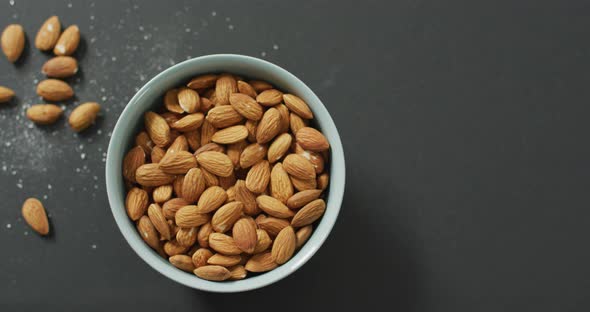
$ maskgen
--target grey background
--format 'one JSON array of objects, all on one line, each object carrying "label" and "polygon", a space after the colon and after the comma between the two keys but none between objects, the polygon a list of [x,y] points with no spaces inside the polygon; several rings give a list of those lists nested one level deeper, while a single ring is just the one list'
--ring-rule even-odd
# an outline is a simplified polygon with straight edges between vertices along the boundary
[{"label": "grey background", "polygon": [[[58,14],[64,25],[79,24],[84,40],[77,54],[82,71],[71,80],[78,98],[63,105],[68,113],[80,101],[99,101],[105,109],[97,125],[80,135],[72,134],[64,119],[50,127],[33,127],[23,116],[27,106],[41,101],[34,92],[43,62],[50,57],[29,46],[22,61],[15,66],[0,58],[0,84],[13,88],[19,96],[13,103],[0,107],[0,307],[4,311],[44,310],[49,311],[124,309],[191,311],[221,311],[241,309],[264,311],[371,309],[398,311],[583,311],[590,309],[590,211],[588,195],[589,160],[590,2],[584,1],[96,1],[1,1],[0,26],[15,22],[23,24],[31,46],[37,29],[48,16]],[[110,213],[104,186],[104,153],[117,116],[138,87],[166,67],[188,58],[213,53],[239,53],[264,58],[289,70],[307,83],[326,104],[340,131],[346,154],[347,186],[341,216],[325,245],[300,271],[269,287],[241,294],[210,294],[178,285],[155,272],[133,253],[121,236]],[[20,205],[29,195],[41,198],[50,214],[54,235],[46,240],[32,233],[20,217]]]}]

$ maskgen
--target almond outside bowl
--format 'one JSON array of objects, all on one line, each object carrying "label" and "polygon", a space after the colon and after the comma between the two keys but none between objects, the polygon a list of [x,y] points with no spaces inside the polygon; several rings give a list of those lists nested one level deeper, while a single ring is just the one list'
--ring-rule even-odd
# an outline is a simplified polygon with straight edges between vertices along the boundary
[{"label": "almond outside bowl", "polygon": [[[340,210],[345,186],[345,163],[342,145],[337,129],[329,113],[318,97],[299,79],[284,69],[267,61],[242,55],[220,54],[194,58],[175,65],[163,71],[144,85],[129,102],[119,117],[112,133],[108,149],[106,164],[106,184],[109,203],[116,222],[121,232],[133,250],[156,271],[177,282],[196,289],[214,292],[240,292],[260,288],[278,281],[297,270],[312,257],[325,241],[334,225]],[[215,282],[204,280],[192,274],[180,270],[161,257],[144,242],[138,233],[134,223],[128,218],[125,208],[125,199],[126,195],[122,173],[122,164],[124,156],[134,143],[134,138],[143,125],[143,113],[161,107],[163,94],[169,89],[184,84],[197,75],[212,72],[229,72],[249,78],[268,81],[279,89],[297,95],[307,102],[315,115],[314,126],[322,131],[331,144],[329,169],[330,173],[330,182],[325,199],[327,207],[324,215],[314,227],[314,232],[304,246],[286,263],[271,271],[236,281]]]}]

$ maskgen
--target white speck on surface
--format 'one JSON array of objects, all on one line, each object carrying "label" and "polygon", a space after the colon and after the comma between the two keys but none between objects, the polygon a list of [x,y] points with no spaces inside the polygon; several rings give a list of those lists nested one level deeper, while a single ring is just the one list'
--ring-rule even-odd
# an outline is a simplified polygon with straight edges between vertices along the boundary
[{"label": "white speck on surface", "polygon": [[137,10],[138,8],[139,10],[139,4],[138,6],[137,4],[133,6],[133,9]]},{"label": "white speck on surface", "polygon": [[72,3],[68,3],[67,6],[68,8],[72,8]]},{"label": "white speck on surface", "polygon": [[274,44],[273,47],[274,50],[279,50],[279,46],[276,44]]},{"label": "white speck on surface", "polygon": [[211,14],[214,18],[217,14],[217,12],[216,11],[212,11]]},{"label": "white speck on surface", "polygon": [[5,165],[3,165],[2,168],[3,171],[7,171],[7,166]]},{"label": "white speck on surface", "polygon": [[24,231],[24,235],[27,236],[28,236],[29,232],[28,231]]},{"label": "white speck on surface", "polygon": [[89,28],[91,30],[95,29],[94,28],[94,25],[90,25]]},{"label": "white speck on surface", "polygon": [[103,102],[107,100],[107,98],[108,97],[104,96],[101,98]]},{"label": "white speck on surface", "polygon": [[102,87],[101,86],[100,90],[102,93],[106,92],[106,89]]},{"label": "white speck on surface", "polygon": [[102,134],[102,130],[100,129],[98,129],[97,132],[98,135],[101,135]]},{"label": "white speck on surface", "polygon": [[10,0],[9,2],[10,6],[14,6],[15,2],[14,0]]},{"label": "white speck on surface", "polygon": [[96,182],[98,180],[98,176],[94,175],[96,176],[93,176],[93,178]]},{"label": "white speck on surface", "polygon": [[34,79],[33,82],[35,84],[37,84],[39,82],[38,79]]},{"label": "white speck on surface", "polygon": [[52,189],[52,185],[50,183],[49,185],[48,183],[47,188],[51,190]]},{"label": "white speck on surface", "polygon": [[139,77],[140,81],[144,81],[146,79],[145,75],[140,74]]},{"label": "white speck on surface", "polygon": [[96,244],[92,244],[91,247],[92,249],[96,249],[97,247],[97,245]]},{"label": "white speck on surface", "polygon": [[13,226],[9,223],[7,223],[6,226],[7,229],[9,229]]},{"label": "white speck on surface", "polygon": [[140,31],[144,31],[144,27],[140,25],[138,28]]},{"label": "white speck on surface", "polygon": [[143,39],[144,37],[144,40],[149,40],[150,36],[149,38],[149,34],[145,34],[147,35],[144,35]]},{"label": "white speck on surface", "polygon": [[84,159],[82,160],[86,159],[86,154],[85,153],[81,153],[80,155],[81,159]]},{"label": "white speck on surface", "polygon": [[74,187],[70,187],[69,189],[71,193],[72,192],[74,191]]},{"label": "white speck on surface", "polygon": [[261,56],[264,57],[268,54],[267,53],[263,51],[263,52],[260,53]]},{"label": "white speck on surface", "polygon": [[112,56],[111,59],[113,62],[117,61],[117,57],[116,56]]},{"label": "white speck on surface", "polygon": [[94,20],[95,18],[94,14],[93,16],[92,14],[90,17],[90,20]]},{"label": "white speck on surface", "polygon": [[76,168],[75,170],[78,174],[81,170],[80,168]]},{"label": "white speck on surface", "polygon": [[5,141],[5,146],[8,147],[9,147],[13,144],[9,141],[7,141],[6,143]]},{"label": "white speck on surface", "polygon": [[234,28],[234,27],[231,23],[229,26],[228,24],[228,29],[231,30],[235,29]]},{"label": "white speck on surface", "polygon": [[186,28],[185,31],[186,32],[188,33],[192,31],[191,30],[190,28]]},{"label": "white speck on surface", "polygon": [[19,183],[17,183],[16,186],[20,189],[22,189],[23,188],[23,184]]},{"label": "white speck on surface", "polygon": [[48,195],[43,195],[43,199],[46,199],[44,200],[48,199]]},{"label": "white speck on surface", "polygon": [[58,44],[60,45],[56,45],[55,49],[59,52],[63,54],[64,52],[65,54],[65,46],[62,44]]},{"label": "white speck on surface", "polygon": [[94,189],[98,189],[98,185],[96,183],[94,186]]},{"label": "white speck on surface", "polygon": [[92,43],[96,42],[97,39],[94,37],[93,36],[90,40],[91,44]]},{"label": "white speck on surface", "polygon": [[85,149],[84,148],[84,146],[85,145],[81,144],[77,147],[81,150]]},{"label": "white speck on surface", "polygon": [[12,175],[16,175],[17,173],[16,169],[15,171],[14,169],[11,173]]}]

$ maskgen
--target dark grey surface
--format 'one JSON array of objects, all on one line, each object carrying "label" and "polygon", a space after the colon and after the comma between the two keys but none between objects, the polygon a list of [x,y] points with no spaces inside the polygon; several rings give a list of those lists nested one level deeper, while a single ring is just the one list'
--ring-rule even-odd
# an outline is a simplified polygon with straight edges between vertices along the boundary
[{"label": "dark grey surface", "polygon": [[[590,309],[590,272],[589,143],[590,4],[582,1],[382,1],[212,1],[99,1],[91,2],[39,1],[3,0],[0,4],[0,24],[22,23],[31,45],[40,23],[52,13],[60,16],[64,25],[79,24],[84,40],[79,56],[82,72],[72,81],[79,101],[97,100],[106,108],[98,125],[81,135],[73,135],[62,119],[55,127],[31,128],[23,113],[26,106],[40,100],[34,95],[35,81],[42,78],[39,69],[48,57],[29,47],[23,62],[15,67],[0,58],[0,84],[14,88],[19,97],[13,104],[0,108],[0,310],[65,311],[83,307],[92,310],[130,308],[134,310],[221,311],[243,309],[261,311],[341,310],[345,308],[399,311],[586,311]],[[104,188],[103,159],[111,130],[122,108],[138,87],[165,67],[193,56],[226,52],[262,57],[300,76],[323,100],[339,128],[346,154],[348,180],[342,212],[333,233],[322,248],[299,272],[269,287],[241,294],[210,294],[183,287],[156,273],[133,253],[121,236],[110,213]],[[55,236],[45,240],[32,233],[20,218],[20,205],[26,197],[44,198]]]}]

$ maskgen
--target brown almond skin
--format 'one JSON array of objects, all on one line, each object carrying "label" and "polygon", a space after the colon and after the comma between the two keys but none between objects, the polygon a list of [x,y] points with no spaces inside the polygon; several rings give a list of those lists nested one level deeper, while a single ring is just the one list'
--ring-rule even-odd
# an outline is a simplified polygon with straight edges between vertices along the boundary
[{"label": "brown almond skin", "polygon": [[130,150],[126,155],[123,161],[123,175],[125,179],[131,182],[136,182],[135,176],[137,168],[144,164],[146,159],[146,154],[144,150],[141,146],[136,146]]},{"label": "brown almond skin", "polygon": [[312,225],[308,225],[299,229],[296,233],[297,248],[301,248],[304,244],[309,238],[313,232],[313,227]]},{"label": "brown almond skin", "polygon": [[72,57],[68,56],[56,56],[45,63],[42,68],[42,73],[49,77],[56,78],[67,78],[72,76],[76,74],[78,70],[78,64],[76,59]]},{"label": "brown almond skin", "polygon": [[294,231],[293,227],[289,226],[281,230],[275,239],[271,252],[274,259],[277,264],[283,264],[287,262],[292,256],[295,250],[296,246],[296,235]]},{"label": "brown almond skin", "polygon": [[298,115],[302,118],[307,119],[313,119],[313,114],[311,110],[307,104],[300,98],[294,95],[290,94],[284,94],[283,97],[285,104],[290,110]]},{"label": "brown almond skin", "polygon": [[170,131],[170,127],[167,123],[165,119],[159,115],[153,112],[149,111],[144,114],[144,122],[146,130],[154,144],[158,146],[163,147],[167,146],[171,142]]},{"label": "brown almond skin", "polygon": [[70,115],[68,121],[70,126],[74,131],[79,132],[91,126],[94,122],[101,108],[99,104],[95,102],[88,102],[80,105],[75,108]]},{"label": "brown almond skin", "polygon": [[69,99],[73,97],[74,93],[73,89],[65,82],[60,80],[54,79],[47,79],[40,82],[37,86],[37,94],[46,100],[55,102],[59,101],[63,101]]},{"label": "brown almond skin", "polygon": [[160,245],[159,244],[159,236],[155,228],[150,220],[148,216],[144,215],[138,220],[137,227],[138,231],[143,240],[151,247],[154,249],[158,249]]},{"label": "brown almond skin", "polygon": [[148,216],[150,220],[158,232],[167,240],[171,240],[171,232],[170,227],[167,222],[163,214],[162,209],[158,204],[154,203],[148,207]]},{"label": "brown almond skin", "polygon": [[328,141],[322,133],[315,129],[310,127],[305,127],[298,130],[296,134],[296,141],[303,149],[317,152],[321,152],[327,150],[330,146]]},{"label": "brown almond skin", "polygon": [[290,179],[288,173],[284,169],[282,163],[276,163],[271,172],[270,181],[270,189],[272,197],[276,198],[283,203],[286,203],[289,198],[293,195],[294,191],[293,186]]},{"label": "brown almond skin", "polygon": [[2,49],[8,60],[12,63],[17,61],[21,55],[24,48],[25,42],[25,35],[24,30],[22,26],[18,24],[11,24],[6,27],[2,33],[0,40],[1,45]]},{"label": "brown almond skin", "polygon": [[277,218],[289,218],[294,216],[294,214],[289,208],[276,198],[266,195],[261,195],[256,198],[257,205],[267,214]]},{"label": "brown almond skin", "polygon": [[185,176],[183,181],[182,190],[182,197],[189,203],[193,203],[197,201],[205,189],[206,185],[204,176],[200,168],[193,168],[188,171]]},{"label": "brown almond skin", "polygon": [[41,235],[47,235],[49,232],[49,225],[45,209],[42,204],[38,199],[34,198],[28,198],[23,204],[21,211],[24,219],[28,224],[34,230]]},{"label": "brown almond skin", "polygon": [[259,93],[273,88],[273,86],[267,82],[259,80],[252,80],[248,82],[251,87],[257,92]]},{"label": "brown almond skin", "polygon": [[242,217],[233,225],[232,232],[232,236],[237,246],[244,252],[250,254],[254,252],[257,242],[257,230],[255,221],[250,217]]},{"label": "brown almond skin", "polygon": [[53,49],[59,38],[61,33],[61,25],[58,16],[50,16],[39,29],[35,38],[35,47],[42,51],[48,51]]},{"label": "brown almond skin", "polygon": [[191,272],[195,269],[195,267],[190,256],[184,255],[176,255],[169,258],[169,262],[175,266],[176,267],[184,271]]},{"label": "brown almond skin", "polygon": [[272,244],[272,240],[269,235],[265,230],[261,229],[256,229],[257,240],[253,253],[256,254],[266,251],[271,245]]},{"label": "brown almond skin", "polygon": [[37,124],[42,125],[49,125],[55,123],[59,118],[62,115],[63,111],[59,106],[51,104],[38,104],[32,106],[27,109],[26,114],[27,118]]},{"label": "brown almond skin", "polygon": [[249,120],[253,120],[257,121],[261,119],[263,115],[263,108],[257,103],[255,99],[245,94],[239,93],[234,93],[229,96],[229,101],[232,107],[240,114]]},{"label": "brown almond skin", "polygon": [[326,209],[326,205],[323,199],[316,199],[306,205],[297,212],[291,221],[291,225],[295,227],[300,227],[305,226],[311,224],[317,220],[322,216]]},{"label": "brown almond skin", "polygon": [[173,256],[183,254],[188,251],[188,247],[180,245],[176,240],[171,240],[173,241],[168,241],[164,244],[163,248],[165,253],[169,256]]},{"label": "brown almond skin", "polygon": [[164,203],[162,207],[163,209],[163,213],[166,218],[172,220],[174,220],[176,212],[181,208],[190,204],[188,202],[181,198],[172,198]]},{"label": "brown almond skin", "polygon": [[288,154],[283,161],[283,167],[288,174],[293,177],[304,180],[315,179],[316,177],[315,169],[313,165],[309,160],[302,156],[297,154]]},{"label": "brown almond skin", "polygon": [[275,108],[269,108],[264,114],[257,127],[256,139],[259,144],[263,144],[270,141],[279,133],[281,124],[280,123],[280,115],[279,111]]},{"label": "brown almond skin", "polygon": [[126,202],[126,209],[128,217],[134,221],[139,219],[143,215],[144,215],[147,210],[149,202],[149,197],[148,193],[144,190],[136,187],[134,187],[127,193]]},{"label": "brown almond skin", "polygon": [[289,223],[290,222],[285,219],[281,219],[273,217],[267,217],[256,221],[259,228],[264,230],[272,237],[276,237],[281,230],[286,227],[290,225]]},{"label": "brown almond skin", "polygon": [[212,151],[208,151],[202,153],[197,156],[197,160],[200,166],[204,168],[217,176],[226,177],[230,176],[233,172],[233,164],[231,160],[227,155],[219,152]]},{"label": "brown almond skin", "polygon": [[208,244],[209,239],[209,235],[213,232],[213,229],[210,221],[201,226],[197,234],[197,239],[200,247],[207,248],[209,247],[209,242]]},{"label": "brown almond skin", "polygon": [[76,50],[80,41],[80,34],[79,29],[77,25],[72,25],[67,28],[63,32],[56,43],[53,51],[55,55],[61,56],[66,55],[72,55]]},{"label": "brown almond skin", "polygon": [[211,222],[213,228],[216,232],[223,233],[231,229],[236,221],[240,218],[244,205],[239,201],[237,202],[231,202],[224,205],[217,209],[213,215]]},{"label": "brown almond skin", "polygon": [[188,113],[195,113],[199,111],[200,107],[200,99],[199,94],[195,91],[189,88],[182,88],[178,94],[178,102],[180,106],[184,111]]},{"label": "brown almond skin", "polygon": [[237,112],[232,106],[228,105],[218,105],[208,111],[206,119],[210,124],[217,128],[224,128],[235,125],[241,123],[245,118]]},{"label": "brown almond skin", "polygon": [[231,275],[230,271],[226,268],[222,266],[214,265],[207,265],[198,268],[194,270],[194,274],[201,278],[208,280],[215,281],[223,281],[229,279]]},{"label": "brown almond skin", "polygon": [[316,199],[321,195],[322,191],[323,190],[306,190],[297,193],[292,196],[288,199],[286,203],[289,208],[292,209],[298,209],[304,206],[310,202]]},{"label": "brown almond skin", "polygon": [[271,174],[269,162],[265,160],[262,160],[252,167],[248,172],[245,182],[246,182],[246,186],[251,192],[259,194],[265,191],[270,181],[270,174]]},{"label": "brown almond skin", "polygon": [[275,89],[271,89],[263,91],[259,94],[258,95],[256,99],[257,102],[264,106],[273,106],[278,104],[281,103],[283,94],[279,91]]},{"label": "brown almond skin", "polygon": [[174,181],[175,177],[174,175],[167,174],[162,171],[158,166],[158,164],[144,164],[137,169],[136,174],[136,179],[139,184],[143,186],[153,186],[155,187],[163,185],[170,184]]},{"label": "brown almond skin", "polygon": [[248,168],[252,166],[257,163],[264,158],[267,153],[267,149],[266,145],[255,143],[253,143],[244,148],[240,156],[240,168]]},{"label": "brown almond skin", "polygon": [[264,253],[260,253],[255,255],[249,259],[245,266],[245,270],[252,272],[264,272],[269,271],[277,267],[278,265],[274,260],[273,256],[272,256],[271,252],[266,252]]},{"label": "brown almond skin", "polygon": [[216,87],[215,91],[216,97],[216,101],[218,105],[229,105],[229,98],[231,94],[237,92],[237,83],[233,76],[225,74],[219,77],[216,82]]},{"label": "brown almond skin", "polygon": [[195,89],[202,89],[209,88],[214,86],[218,78],[218,75],[212,74],[208,74],[204,75],[198,76],[192,79],[187,85],[188,88]]},{"label": "brown almond skin", "polygon": [[0,86],[0,103],[2,103],[9,102],[15,95],[14,91],[13,90],[6,87]]},{"label": "brown almond skin", "polygon": [[213,254],[209,249],[205,248],[199,248],[193,253],[192,258],[193,265],[197,268],[207,265],[208,259],[213,256]]},{"label": "brown almond skin", "polygon": [[220,233],[211,233],[209,236],[209,246],[214,250],[225,255],[238,255],[242,253],[241,249],[239,249],[235,243],[234,239],[230,236]]},{"label": "brown almond skin", "polygon": [[[238,91],[239,93],[247,95],[254,99],[256,98],[257,94],[256,90],[249,84],[246,82],[242,81],[238,81],[237,83]],[[231,104],[231,100],[230,98],[230,102]]]}]

